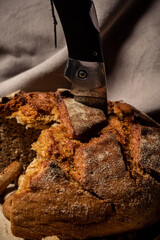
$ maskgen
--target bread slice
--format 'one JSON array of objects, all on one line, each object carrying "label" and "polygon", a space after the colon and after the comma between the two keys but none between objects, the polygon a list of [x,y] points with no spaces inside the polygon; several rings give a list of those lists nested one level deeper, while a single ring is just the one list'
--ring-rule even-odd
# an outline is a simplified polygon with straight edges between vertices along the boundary
[{"label": "bread slice", "polygon": [[[160,180],[159,176],[160,166],[160,129],[158,124],[153,121],[147,116],[126,103],[120,102],[108,102],[108,116],[107,118],[101,110],[88,107],[80,103],[75,102],[72,96],[67,92],[56,92],[49,95],[54,101],[54,107],[52,121],[42,122],[34,117],[30,111],[30,115],[25,115],[25,123],[27,127],[43,126],[37,141],[32,144],[32,149],[36,152],[36,156],[27,169],[24,175],[20,176],[18,189],[12,196],[9,216],[11,223],[11,228],[14,235],[20,237],[28,239],[40,239],[46,236],[56,235],[61,239],[83,239],[95,237],[101,237],[140,229],[156,223],[160,220]],[[17,117],[22,115],[16,113],[25,108],[25,104],[11,113],[4,116],[16,117],[20,123],[22,118]],[[27,97],[36,94],[37,100],[39,95],[48,93],[21,93]],[[3,105],[4,109],[16,98],[13,98]],[[43,120],[48,113],[43,113]],[[8,110],[2,110],[4,114]],[[49,110],[48,115],[52,115]]]},{"label": "bread slice", "polygon": [[23,165],[25,169],[35,156],[35,152],[31,148],[31,144],[36,141],[42,129],[47,128],[51,126],[53,122],[58,121],[57,118],[53,93],[26,93],[19,91],[21,92],[15,93],[14,97],[2,97],[0,104],[0,172],[8,165],[15,160],[20,161]]}]

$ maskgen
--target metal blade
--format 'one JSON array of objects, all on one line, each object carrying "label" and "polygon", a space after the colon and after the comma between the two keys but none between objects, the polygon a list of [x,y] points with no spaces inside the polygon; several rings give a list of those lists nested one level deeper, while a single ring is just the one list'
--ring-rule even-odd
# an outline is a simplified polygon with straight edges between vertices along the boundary
[{"label": "metal blade", "polygon": [[82,103],[88,106],[101,109],[105,114],[106,116],[107,114],[107,98],[106,89],[105,87],[96,89],[88,90],[81,89],[74,87],[76,86],[72,84],[72,87],[70,91],[74,96],[74,99],[78,102]]}]

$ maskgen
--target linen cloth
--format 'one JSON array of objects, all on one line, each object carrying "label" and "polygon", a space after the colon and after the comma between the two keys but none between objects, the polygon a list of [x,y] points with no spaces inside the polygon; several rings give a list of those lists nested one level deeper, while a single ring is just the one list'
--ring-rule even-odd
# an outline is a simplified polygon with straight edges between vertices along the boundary
[{"label": "linen cloth", "polygon": [[[147,0],[143,1],[135,0],[94,0],[98,17],[101,33],[106,67],[108,100],[123,100],[130,104],[147,113],[152,113],[160,110],[160,26],[160,19],[159,15],[160,9],[160,0]],[[4,96],[19,89],[26,91],[54,91],[58,88],[70,88],[69,82],[64,78],[63,74],[68,54],[65,39],[59,19],[56,12],[56,18],[58,19],[57,32],[58,47],[54,48],[54,30],[50,4],[48,0],[0,0],[0,96]]]}]

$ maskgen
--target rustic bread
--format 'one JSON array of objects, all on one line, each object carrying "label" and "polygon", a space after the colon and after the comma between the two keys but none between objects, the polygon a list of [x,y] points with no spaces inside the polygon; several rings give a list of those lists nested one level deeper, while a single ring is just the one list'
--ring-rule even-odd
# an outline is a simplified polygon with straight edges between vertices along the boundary
[{"label": "rustic bread", "polygon": [[0,172],[12,162],[15,160],[20,161],[23,165],[25,169],[35,156],[35,152],[31,148],[31,144],[36,141],[42,129],[50,126],[55,121],[57,116],[56,113],[55,104],[54,100],[53,93],[25,93],[20,91],[17,93],[15,93],[14,97],[2,97],[0,104]]},{"label": "rustic bread", "polygon": [[[39,119],[34,118],[32,123],[32,113],[25,116],[25,122],[21,114],[25,114],[20,110],[26,107],[18,103],[18,95],[17,98],[17,108],[10,113],[9,111],[11,102],[15,101],[15,97],[4,103],[2,112],[5,118],[9,116],[18,119],[19,124],[27,124],[31,127],[43,125],[41,133],[36,142],[32,143],[32,149],[36,152],[36,156],[19,180],[19,188],[12,196],[11,206],[6,209],[10,209],[10,213],[7,212],[7,217],[10,218],[12,232],[16,236],[28,239],[40,239],[46,236],[56,235],[61,239],[83,239],[95,237],[100,237],[132,231],[144,228],[160,221],[160,128],[158,124],[153,121],[147,116],[126,103],[120,102],[108,102],[108,115],[107,119],[101,110],[88,107],[74,101],[73,97],[67,92],[62,93],[58,92],[54,93],[50,93],[54,101],[54,110],[52,112],[52,120],[39,125]],[[48,93],[19,93],[28,97],[32,95],[38,96]],[[47,113],[41,112],[40,118],[45,119]],[[51,109],[47,114],[51,115]],[[30,104],[34,109],[34,104]]]}]

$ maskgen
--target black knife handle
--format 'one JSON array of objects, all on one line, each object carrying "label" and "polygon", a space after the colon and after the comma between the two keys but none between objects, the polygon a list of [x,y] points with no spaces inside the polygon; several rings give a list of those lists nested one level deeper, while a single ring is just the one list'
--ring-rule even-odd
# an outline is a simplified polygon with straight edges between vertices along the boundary
[{"label": "black knife handle", "polygon": [[53,0],[54,3],[61,21],[61,22],[64,32],[67,44],[69,58],[76,59],[83,61],[99,62],[103,62],[103,58],[100,41],[100,37],[99,32],[93,23],[93,22],[90,15],[90,10],[93,3],[91,0]]}]

